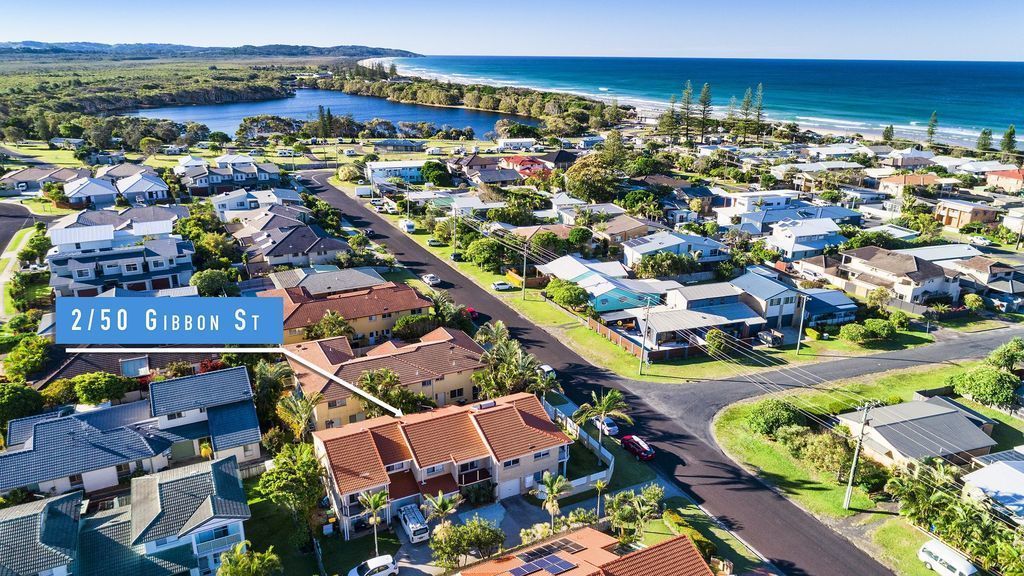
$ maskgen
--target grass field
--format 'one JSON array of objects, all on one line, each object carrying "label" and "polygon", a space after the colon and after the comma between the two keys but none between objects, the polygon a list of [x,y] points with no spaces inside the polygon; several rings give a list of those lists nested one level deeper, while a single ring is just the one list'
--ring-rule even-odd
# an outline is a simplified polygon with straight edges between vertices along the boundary
[{"label": "grass field", "polygon": [[972,315],[960,317],[935,322],[944,328],[968,333],[973,332],[977,332],[1001,328],[1005,326],[1001,321]]},{"label": "grass field", "polygon": [[77,212],[79,210],[56,207],[53,203],[48,200],[40,198],[29,198],[19,202],[35,214],[53,216],[61,216]]},{"label": "grass field", "polygon": [[891,519],[882,524],[872,535],[872,541],[883,550],[883,559],[902,576],[934,576],[935,573],[927,569],[917,557],[917,550],[930,538],[925,534],[902,519]]},{"label": "grass field", "polygon": [[84,164],[74,157],[74,152],[70,150],[59,149],[51,150],[47,143],[37,142],[27,142],[22,145],[3,144],[4,147],[16,153],[32,157],[39,162],[60,166],[71,167],[80,167]]}]

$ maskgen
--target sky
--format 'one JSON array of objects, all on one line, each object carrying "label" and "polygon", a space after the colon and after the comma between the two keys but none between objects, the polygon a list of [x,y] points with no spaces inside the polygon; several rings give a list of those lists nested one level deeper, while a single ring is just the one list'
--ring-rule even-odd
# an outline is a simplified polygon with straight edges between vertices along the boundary
[{"label": "sky", "polygon": [[171,43],[210,46],[253,44],[364,45],[404,49],[428,55],[501,55],[907,59],[912,60],[1024,60],[1019,27],[1024,17],[1024,3],[1019,0],[860,0],[852,3],[835,0],[675,0],[519,0],[496,3],[460,0],[247,0],[112,1],[100,7],[80,0],[46,0],[31,2],[5,2],[0,41],[87,41],[109,43]]}]

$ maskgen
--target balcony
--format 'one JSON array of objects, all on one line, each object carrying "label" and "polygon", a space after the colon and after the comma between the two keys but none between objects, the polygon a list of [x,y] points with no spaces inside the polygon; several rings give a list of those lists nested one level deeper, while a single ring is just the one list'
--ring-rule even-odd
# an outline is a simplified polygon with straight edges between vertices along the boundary
[{"label": "balcony", "polygon": [[204,556],[216,551],[227,548],[241,542],[241,534],[230,534],[226,536],[208,541],[196,544],[197,556]]},{"label": "balcony", "polygon": [[479,469],[470,470],[460,473],[458,477],[458,482],[459,486],[465,486],[489,480],[492,476],[490,470],[486,468],[477,468]]}]

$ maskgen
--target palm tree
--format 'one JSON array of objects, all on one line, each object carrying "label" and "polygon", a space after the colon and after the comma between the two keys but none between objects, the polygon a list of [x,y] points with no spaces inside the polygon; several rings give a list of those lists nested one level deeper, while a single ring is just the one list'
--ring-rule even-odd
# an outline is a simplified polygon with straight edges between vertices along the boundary
[{"label": "palm tree", "polygon": [[555,392],[562,393],[563,389],[557,378],[551,374],[547,374],[534,379],[531,383],[526,386],[526,391],[534,394],[543,399],[549,392]]},{"label": "palm tree", "polygon": [[552,531],[554,531],[556,518],[560,513],[560,508],[557,499],[566,493],[570,490],[571,485],[566,477],[559,475],[552,475],[549,471],[545,471],[537,488],[531,490],[530,494],[534,496],[543,496],[543,508],[548,512],[551,517],[551,525]]},{"label": "palm tree", "polygon": [[[624,422],[631,425],[634,421],[626,412],[629,407],[621,391],[612,388],[598,396],[596,392],[591,392],[591,402],[582,404],[574,414],[573,419],[578,425],[583,426],[588,420],[596,419],[600,422],[607,418]],[[603,430],[598,426],[599,445],[603,447]]]},{"label": "palm tree", "polygon": [[604,491],[608,488],[608,484],[606,481],[598,479],[594,484],[594,488],[597,493],[596,514],[599,521],[601,518],[601,496]]},{"label": "palm tree", "polygon": [[432,295],[434,315],[440,325],[444,326],[453,327],[458,325],[461,318],[465,316],[466,312],[465,306],[456,303],[451,295],[445,290],[436,290]]},{"label": "palm tree", "polygon": [[302,396],[292,395],[281,398],[276,407],[276,412],[278,416],[293,433],[296,442],[301,442],[308,432],[308,424],[314,413],[316,406],[323,400],[323,395],[317,391],[311,394]]},{"label": "palm tree", "polygon": [[309,326],[305,330],[305,334],[306,338],[312,340],[344,336],[350,338],[356,333],[351,324],[335,311],[329,309],[321,319],[314,324]]},{"label": "palm tree", "polygon": [[503,322],[499,320],[495,322],[489,322],[480,327],[475,336],[475,341],[482,345],[493,345],[503,341],[509,340],[509,331]]},{"label": "palm tree", "polygon": [[451,497],[445,496],[443,492],[439,490],[437,496],[424,495],[426,502],[421,507],[427,514],[427,521],[438,519],[442,525],[450,522],[447,518],[456,512],[463,499],[461,495],[457,494]]},{"label": "palm tree", "polygon": [[276,405],[293,373],[288,364],[284,362],[271,363],[261,359],[253,367],[252,372],[253,376],[252,384],[257,412],[261,422],[268,422],[273,414]]},{"label": "palm tree", "polygon": [[377,534],[377,528],[381,521],[380,512],[389,506],[389,501],[388,492],[381,490],[373,493],[363,492],[358,495],[358,501],[366,509],[369,514],[368,522],[373,528],[375,552],[375,556],[379,556],[379,552]]},{"label": "palm tree", "polygon": [[273,550],[273,545],[264,552],[251,551],[251,544],[248,540],[237,544],[227,551],[221,554],[218,574],[222,576],[270,576],[283,574],[283,567],[279,557]]},{"label": "palm tree", "polygon": [[[357,385],[366,392],[388,403],[395,397],[397,392],[402,386],[398,375],[393,370],[385,368],[374,370],[369,370],[361,373],[357,381]],[[366,418],[371,418],[383,415],[385,410],[375,403],[359,397]]]}]

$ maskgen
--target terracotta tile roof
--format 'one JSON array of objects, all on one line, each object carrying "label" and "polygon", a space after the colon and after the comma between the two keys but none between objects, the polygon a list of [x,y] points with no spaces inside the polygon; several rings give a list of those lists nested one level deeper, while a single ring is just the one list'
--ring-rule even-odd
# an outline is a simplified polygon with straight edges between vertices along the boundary
[{"label": "terracotta tile roof", "polygon": [[[456,410],[444,409],[423,414],[430,417],[416,419],[419,421],[403,424],[402,430],[418,466],[422,468],[448,462],[461,462],[490,456],[490,451],[473,424],[468,411],[452,407]],[[422,415],[410,415],[410,418]]]},{"label": "terracotta tile roof", "polygon": [[432,302],[422,297],[412,288],[407,285],[390,282],[365,289],[319,298],[314,297],[305,289],[301,287],[269,290],[257,293],[261,297],[279,297],[283,299],[284,309],[284,329],[302,328],[312,325],[322,318],[327,311],[333,311],[348,319],[363,318],[390,312],[398,312],[431,307]]},{"label": "terracotta tile roof", "polygon": [[370,431],[363,429],[333,441],[323,441],[328,460],[325,464],[331,471],[340,493],[345,494],[362,491],[387,484],[389,478],[375,445],[373,437]]},{"label": "terracotta tile roof", "polygon": [[377,452],[385,466],[413,459],[412,455],[406,442],[398,422],[390,421],[382,425],[372,427],[371,432]]},{"label": "terracotta tile roof", "polygon": [[989,176],[994,176],[1019,180],[1024,180],[1024,168],[1019,169],[1003,170],[990,172],[985,175]]},{"label": "terracotta tile roof", "polygon": [[691,541],[686,536],[678,536],[647,548],[625,555],[602,567],[602,576],[714,576],[712,572]]},{"label": "terracotta tile roof", "polygon": [[[482,367],[481,356],[485,351],[465,333],[455,329],[439,328],[422,337],[420,342],[398,345],[393,342],[387,342],[369,351],[366,356],[359,358],[349,358],[338,363],[330,362],[331,353],[321,353],[317,349],[323,340],[291,345],[285,347],[349,383],[356,383],[363,372],[387,367],[395,372],[404,386],[418,386],[424,381],[469,370],[474,371]],[[306,393],[321,392],[327,401],[342,399],[352,396],[352,391],[320,375],[292,360],[288,360],[301,388]],[[344,348],[334,352],[334,359],[342,359]],[[330,343],[335,348],[341,347],[339,343]]]},{"label": "terracotta tile roof", "polygon": [[938,182],[939,177],[931,173],[916,173],[914,174],[909,174],[895,175],[884,178],[879,182],[896,184],[902,186],[929,186]]},{"label": "terracotta tile roof", "polygon": [[393,500],[399,499],[418,494],[420,494],[420,485],[416,480],[411,471],[407,470],[390,474],[390,483],[388,487],[389,497]]},{"label": "terracotta tile roof", "polygon": [[511,233],[529,240],[539,233],[544,232],[551,232],[561,239],[567,239],[571,233],[572,227],[562,224],[544,224],[546,225],[528,226],[520,226],[511,230]]},{"label": "terracotta tile roof", "polygon": [[516,395],[510,404],[472,414],[476,422],[495,456],[500,462],[522,455],[560,446],[572,441],[549,420],[539,400],[531,394]]},{"label": "terracotta tile roof", "polygon": [[287,345],[286,349],[319,366],[329,369],[355,357],[355,354],[347,337],[343,336]]},{"label": "terracotta tile roof", "polygon": [[[601,567],[614,561],[620,557],[609,550],[619,544],[614,537],[594,529],[588,527],[567,533],[562,533],[528,547],[522,548],[507,556],[464,568],[461,572],[462,576],[508,576],[511,570],[526,563],[516,555],[533,550],[543,545],[565,540],[580,545],[583,549],[573,553],[564,550],[557,553],[559,557],[576,565],[576,567],[563,573],[559,576],[598,576],[602,574]],[[541,571],[538,576],[548,573]]]},{"label": "terracotta tile roof", "polygon": [[419,485],[419,490],[421,494],[426,495],[436,496],[439,492],[445,494],[450,494],[454,492],[458,492],[459,488],[451,474],[441,474],[428,479]]}]

